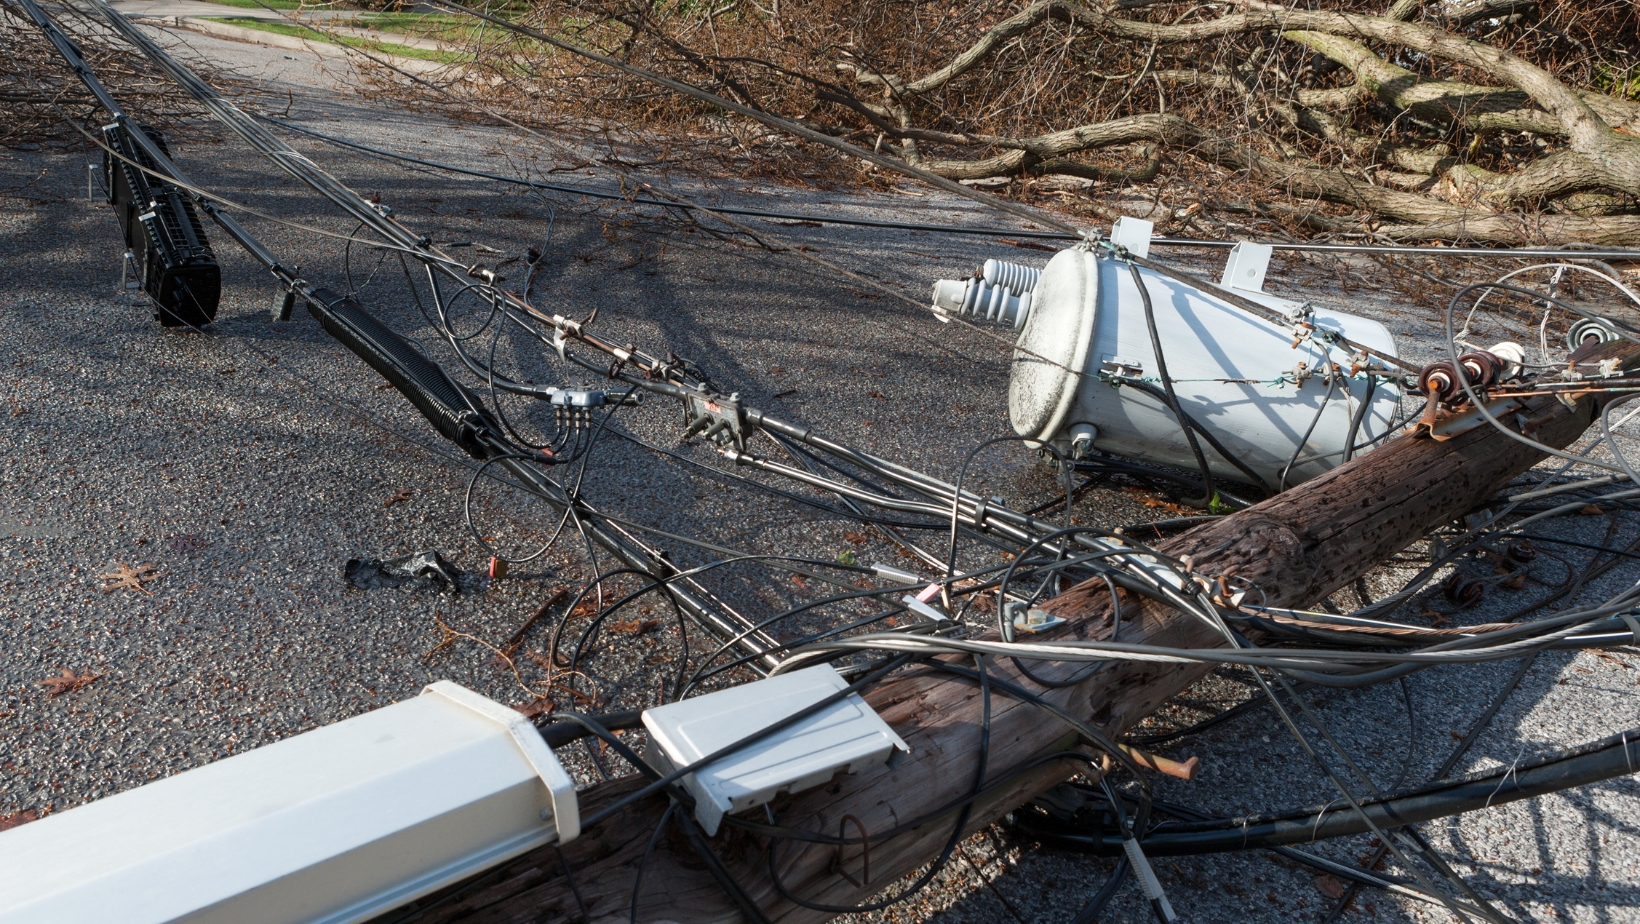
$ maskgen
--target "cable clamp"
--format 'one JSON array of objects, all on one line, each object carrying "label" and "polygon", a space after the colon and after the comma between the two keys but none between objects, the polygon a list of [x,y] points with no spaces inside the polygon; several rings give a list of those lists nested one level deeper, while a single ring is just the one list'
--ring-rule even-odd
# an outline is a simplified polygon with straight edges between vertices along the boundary
[{"label": "cable clamp", "polygon": [[1283,376],[1297,387],[1302,387],[1308,379],[1315,375],[1315,371],[1304,361],[1299,361],[1292,370]]},{"label": "cable clamp", "polygon": [[[275,315],[276,322],[287,322],[291,319],[299,291],[307,288],[307,281],[297,276],[288,285]],[[295,273],[300,273],[300,267],[296,267]]]},{"label": "cable clamp", "polygon": [[493,271],[480,263],[476,263],[466,269],[466,275],[470,278],[480,279],[493,286],[505,280],[505,277],[499,276]]},{"label": "cable clamp", "polygon": [[1630,629],[1634,637],[1634,644],[1640,647],[1640,620],[1637,620],[1633,613],[1618,613],[1617,615]]}]

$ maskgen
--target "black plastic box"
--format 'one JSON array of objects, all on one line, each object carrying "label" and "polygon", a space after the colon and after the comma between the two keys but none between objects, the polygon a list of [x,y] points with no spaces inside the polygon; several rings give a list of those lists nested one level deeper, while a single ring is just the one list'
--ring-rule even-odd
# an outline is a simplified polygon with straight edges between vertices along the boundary
[{"label": "black plastic box", "polygon": [[[108,197],[134,260],[142,288],[155,304],[157,318],[165,327],[202,326],[215,320],[221,291],[220,270],[192,201],[174,185],[104,151],[104,174],[108,181]],[[157,167],[119,124],[103,128],[106,144],[122,157],[152,170]],[[169,157],[161,132],[146,125],[138,128]]]}]

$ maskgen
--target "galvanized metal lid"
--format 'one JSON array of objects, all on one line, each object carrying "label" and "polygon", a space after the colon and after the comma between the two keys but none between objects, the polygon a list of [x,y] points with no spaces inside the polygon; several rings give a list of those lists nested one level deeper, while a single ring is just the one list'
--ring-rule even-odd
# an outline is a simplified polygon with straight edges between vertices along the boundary
[{"label": "galvanized metal lid", "polygon": [[1099,292],[1098,260],[1093,252],[1072,247],[1059,253],[1047,264],[1032,293],[1032,309],[1016,345],[1009,389],[1009,415],[1018,435],[1048,440],[1063,426],[1072,409],[1096,327]]}]

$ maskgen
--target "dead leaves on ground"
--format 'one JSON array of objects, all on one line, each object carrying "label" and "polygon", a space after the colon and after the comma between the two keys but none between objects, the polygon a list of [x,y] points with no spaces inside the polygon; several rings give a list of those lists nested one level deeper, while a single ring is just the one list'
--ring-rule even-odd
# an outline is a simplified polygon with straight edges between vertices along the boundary
[{"label": "dead leaves on ground", "polygon": [[514,707],[517,711],[526,717],[532,719],[543,714],[548,714],[554,711],[556,706],[550,699],[543,697],[538,698],[523,706]]},{"label": "dead leaves on ground", "polygon": [[36,683],[47,688],[47,697],[52,698],[70,692],[78,690],[92,683],[104,675],[87,673],[77,675],[72,669],[64,667],[59,676],[50,677]]},{"label": "dead leaves on ground", "polygon": [[637,635],[643,635],[654,631],[660,627],[662,620],[651,618],[633,618],[624,620],[615,620],[607,624],[608,631],[620,634]]},{"label": "dead leaves on ground", "polygon": [[145,585],[162,575],[154,564],[144,564],[132,567],[122,562],[117,565],[116,573],[99,576],[105,583],[97,589],[107,594],[123,588],[149,595],[153,592],[148,590]]},{"label": "dead leaves on ground", "polygon": [[392,496],[384,500],[383,504],[384,508],[390,508],[398,504],[407,502],[413,497],[413,492],[409,489],[401,489]]},{"label": "dead leaves on ground", "polygon": [[1331,874],[1322,874],[1315,877],[1314,884],[1318,891],[1328,898],[1335,900],[1342,898],[1346,891],[1344,883],[1337,877]]},{"label": "dead leaves on ground", "polygon": [[1178,515],[1184,516],[1191,515],[1193,512],[1178,504],[1152,496],[1142,488],[1131,487],[1126,489],[1139,503],[1148,508],[1159,508]]}]

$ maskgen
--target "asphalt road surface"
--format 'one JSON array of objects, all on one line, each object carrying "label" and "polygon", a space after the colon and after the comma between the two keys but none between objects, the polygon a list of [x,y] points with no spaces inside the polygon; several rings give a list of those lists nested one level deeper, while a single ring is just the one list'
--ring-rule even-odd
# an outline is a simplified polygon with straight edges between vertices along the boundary
[{"label": "asphalt road surface", "polygon": [[[86,199],[88,153],[74,145],[0,153],[0,652],[0,816],[62,810],[416,694],[425,683],[446,677],[512,704],[531,698],[485,645],[505,641],[554,587],[592,576],[579,544],[495,582],[461,512],[471,471],[403,401],[300,311],[288,324],[270,320],[281,293],[220,234],[215,237],[226,284],[219,320],[207,334],[164,331],[122,286],[119,235],[107,205]],[[537,303],[596,321],[604,336],[691,359],[724,390],[886,456],[949,478],[971,446],[1006,433],[1006,349],[997,341],[822,271],[658,211],[405,168],[285,134],[290,144],[436,241],[492,265],[544,249]],[[1640,921],[1640,785],[1628,778],[1423,826],[1429,841],[1476,890],[1524,920]],[[355,74],[335,61],[184,33],[173,37],[244,80],[246,107],[368,144],[484,169],[612,190],[617,183],[594,136],[578,148],[585,162],[518,134],[361,98]],[[589,467],[583,492],[606,511],[726,545],[828,557],[889,553],[850,544],[851,524],[726,484],[703,468],[646,449],[639,441],[712,465],[710,455],[678,447],[679,408],[652,400],[621,416]],[[342,246],[351,225],[223,133],[200,122],[174,131],[171,150],[201,184],[262,214],[245,223],[310,280],[340,289],[350,274],[367,303],[398,330],[436,344],[392,261]],[[1427,778],[1512,671],[1512,664],[1422,672],[1401,685],[1315,695],[1315,710],[1380,784]],[[930,889],[872,921],[1068,921],[1103,881],[1111,862],[1037,850],[999,826],[972,838]],[[1458,769],[1489,769],[1638,724],[1640,655],[1542,656]],[[1159,781],[1161,797],[1219,812],[1273,809],[1325,800],[1332,792],[1267,710],[1217,728],[1173,753],[1199,755],[1204,769],[1195,782]],[[1191,922],[1316,920],[1331,904],[1332,883],[1272,853],[1246,852],[1158,862],[1171,903]],[[960,275],[990,255],[1040,264],[1048,254],[978,238],[763,222],[758,227],[921,301],[934,278]],[[908,186],[873,193],[787,188],[719,169],[691,177],[642,175],[708,201],[855,215],[1011,226],[969,204]],[[1341,293],[1336,263],[1278,258],[1270,287],[1339,302],[1387,323],[1413,359],[1435,356],[1433,317],[1368,284]],[[666,685],[676,632],[668,623],[611,646],[595,669],[606,709],[650,704]],[[469,573],[460,596],[410,588],[354,590],[341,579],[344,562],[435,548]],[[1059,483],[1019,449],[1003,446],[981,456],[970,482],[1024,505],[1051,498]],[[551,530],[551,516],[498,494],[479,497],[477,532],[518,549]],[[1367,890],[1343,920],[1447,921],[1446,911],[1410,899]],[[1100,490],[1077,509],[1084,522],[1109,526],[1163,517],[1124,489]],[[514,369],[560,384],[594,384],[521,338],[498,346]],[[1170,714],[1185,720],[1249,695],[1242,682],[1220,676],[1183,695]],[[1592,516],[1545,527],[1594,544],[1633,540],[1634,520]],[[1463,618],[1485,621],[1542,592],[1499,592]],[[1151,912],[1130,883],[1105,919],[1144,922]],[[1313,845],[1314,852],[1354,864],[1371,848],[1362,837]],[[121,565],[154,569],[140,589],[101,589]],[[784,592],[747,579],[736,592],[747,606],[777,604]],[[1637,578],[1625,565],[1584,590],[1591,601]],[[56,696],[44,681],[65,671],[94,680]],[[1377,594],[1411,572],[1390,564],[1368,582]],[[569,762],[583,781],[595,772],[580,755]],[[1564,550],[1574,567],[1590,553]]]}]

